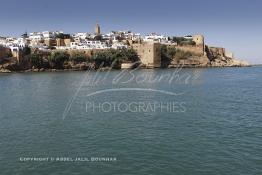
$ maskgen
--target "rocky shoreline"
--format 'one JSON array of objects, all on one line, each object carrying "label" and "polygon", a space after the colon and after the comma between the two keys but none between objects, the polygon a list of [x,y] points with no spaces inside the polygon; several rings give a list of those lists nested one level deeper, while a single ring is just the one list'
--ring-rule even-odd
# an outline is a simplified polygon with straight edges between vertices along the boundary
[{"label": "rocky shoreline", "polygon": [[[80,71],[85,71],[89,70],[98,71],[105,71],[110,70],[112,69],[111,67],[107,67],[96,69],[91,68],[85,69],[46,69],[42,68],[38,69],[39,68],[32,69],[18,70],[10,71],[9,69],[5,69],[0,67],[0,73],[27,73],[31,72],[35,73],[46,72],[57,72]],[[197,65],[171,65],[166,68],[162,68],[164,69],[181,68],[224,68],[241,67],[253,67],[250,65],[222,65],[224,66],[216,65],[203,66]],[[147,68],[142,66],[138,69],[149,69],[151,68]],[[120,70],[118,69],[113,69],[114,70]]]},{"label": "rocky shoreline", "polygon": [[[79,62],[77,63],[73,61],[66,61],[58,68],[47,66],[43,66],[46,64],[43,64],[39,67],[35,67],[28,61],[23,62],[19,62],[14,58],[13,58],[0,62],[0,73],[8,73],[17,72],[21,73],[30,72],[54,72],[73,71],[102,70],[118,69],[125,68],[124,66],[122,67],[120,63],[119,66],[113,66],[110,64],[106,66],[102,65],[101,67],[91,62]],[[179,59],[175,57],[169,62],[163,62],[162,68],[178,68],[176,67],[183,68],[201,68],[234,67],[246,67],[251,66],[247,62],[243,61],[217,54],[213,52],[212,55],[192,55]],[[146,65],[140,64],[138,67],[140,69],[148,69],[153,67],[147,67]],[[137,63],[136,64],[131,62],[132,66],[129,68],[137,67]]]}]

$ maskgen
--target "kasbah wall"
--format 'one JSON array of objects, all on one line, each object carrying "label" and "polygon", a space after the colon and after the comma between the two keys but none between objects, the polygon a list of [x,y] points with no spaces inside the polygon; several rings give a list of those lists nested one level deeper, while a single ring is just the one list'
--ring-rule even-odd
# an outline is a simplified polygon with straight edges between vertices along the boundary
[{"label": "kasbah wall", "polygon": [[193,41],[197,44],[194,46],[188,45],[184,46],[180,46],[178,45],[174,47],[181,50],[182,50],[186,52],[190,52],[196,55],[197,55],[201,56],[205,54],[205,47],[204,36],[202,35],[194,35],[193,37]]},{"label": "kasbah wall", "polygon": [[148,42],[141,42],[143,43],[138,43],[132,44],[132,48],[136,51],[141,60],[142,64],[148,68],[157,68],[161,67],[161,45],[160,43]]},{"label": "kasbah wall", "polygon": [[[156,68],[161,67],[161,45],[160,43],[148,42],[141,42],[139,43],[131,44],[132,48],[137,51],[138,55],[139,56],[142,63],[144,65],[148,68]],[[193,37],[193,41],[195,41],[196,45],[194,46],[188,45],[188,46],[168,45],[168,46],[177,48],[186,52],[188,51],[189,52],[193,53],[193,54],[201,56],[205,54],[205,48],[204,37],[201,35],[194,35]]]},{"label": "kasbah wall", "polygon": [[95,54],[97,52],[103,50],[101,49],[91,49],[93,50],[89,49],[85,49],[73,50],[62,50],[56,49],[58,50],[52,50],[52,52],[56,52],[59,51],[66,52],[70,55],[72,56],[72,55],[80,53],[84,55],[88,58],[92,58],[90,57]]},{"label": "kasbah wall", "polygon": [[196,42],[196,46],[174,46],[178,49],[182,49],[181,50],[190,52],[196,55],[202,56],[204,55],[206,55],[210,58],[208,59],[212,59],[212,57],[219,55],[219,56],[232,58],[234,57],[233,53],[229,52],[226,52],[226,49],[221,47],[212,47],[205,45],[204,38],[204,36],[200,35],[194,35],[192,40]]},{"label": "kasbah wall", "polygon": [[[136,51],[143,65],[147,67],[148,68],[157,68],[161,67],[161,45],[160,43],[148,42],[141,42],[139,43],[131,44],[132,48]],[[98,51],[101,51],[101,49],[94,49],[90,50],[88,49],[85,49],[81,50],[66,50],[66,52],[67,52],[71,55],[73,55],[76,53],[81,53],[90,58],[90,57]],[[53,52],[59,51],[57,50],[53,50]],[[65,50],[61,50],[61,51],[65,51]]]},{"label": "kasbah wall", "polygon": [[[145,66],[149,68],[160,67],[161,65],[161,44],[157,43],[149,42],[139,42],[141,43],[131,44],[132,48],[136,50],[141,61]],[[195,46],[189,45],[182,46],[180,45],[166,45],[169,47],[174,47],[181,50],[186,52],[190,52],[193,54],[201,57],[202,56],[209,56],[209,53],[206,53],[206,49],[208,50],[210,49],[213,54],[218,54],[222,56],[226,56],[229,55],[229,57],[234,57],[230,55],[234,55],[231,53],[226,53],[224,48],[214,47],[209,47],[205,45],[204,36],[202,35],[193,35],[193,40],[196,44]]]},{"label": "kasbah wall", "polygon": [[[161,67],[161,45],[160,43],[150,42],[140,42],[138,43],[131,43],[131,47],[135,50],[137,51],[138,56],[139,56],[142,63],[142,64],[148,68],[157,68]],[[224,56],[225,54],[225,50],[224,48],[212,47],[205,46],[204,37],[205,36],[199,35],[193,35],[193,41],[197,44],[194,46],[188,45],[184,46],[174,45],[170,46],[170,47],[174,47],[181,50],[190,52],[194,54],[195,55],[201,56],[206,55],[206,53],[205,49],[207,48],[220,55]],[[88,57],[90,57],[98,50],[80,50],[76,51],[72,50],[68,50],[70,51],[66,51],[71,55],[75,53],[79,53],[79,52],[84,54]],[[55,42],[60,43],[57,45],[68,45],[69,42],[70,44],[70,40],[66,41],[67,40],[58,40]]]}]

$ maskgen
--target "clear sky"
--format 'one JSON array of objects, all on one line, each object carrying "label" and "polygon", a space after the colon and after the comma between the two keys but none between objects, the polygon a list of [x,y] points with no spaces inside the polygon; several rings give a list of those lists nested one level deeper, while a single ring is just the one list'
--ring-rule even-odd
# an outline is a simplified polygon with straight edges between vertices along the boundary
[{"label": "clear sky", "polygon": [[205,35],[206,43],[213,46],[223,46],[228,50],[234,52],[235,57],[249,61],[251,63],[262,63],[262,0],[163,0],[107,0],[103,1],[87,0],[74,0],[70,1],[54,0],[3,0],[0,4],[0,36],[18,36],[26,30],[29,32],[51,30],[62,30],[66,33],[83,32],[93,32],[95,23],[99,21],[103,34],[112,30],[130,30],[144,34],[155,32],[162,34],[181,36],[189,34],[201,34]]}]

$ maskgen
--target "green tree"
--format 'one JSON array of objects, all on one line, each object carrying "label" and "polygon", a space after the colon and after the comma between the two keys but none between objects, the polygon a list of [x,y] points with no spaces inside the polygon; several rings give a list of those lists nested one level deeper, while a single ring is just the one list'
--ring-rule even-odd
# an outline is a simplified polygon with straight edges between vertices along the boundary
[{"label": "green tree", "polygon": [[135,62],[139,61],[139,57],[137,53],[134,49],[130,48],[126,49],[123,49],[123,53],[126,58],[128,61]]},{"label": "green tree", "polygon": [[86,61],[86,57],[85,54],[84,54],[80,52],[75,52],[77,53],[73,53],[70,57],[70,61],[77,62],[75,63],[85,62]]},{"label": "green tree", "polygon": [[11,52],[12,51],[8,52],[5,54],[5,58],[11,58],[13,56]]},{"label": "green tree", "polygon": [[166,51],[167,56],[171,59],[173,59],[174,55],[175,57],[176,52],[176,48],[174,47],[167,47],[167,53]]},{"label": "green tree", "polygon": [[103,38],[102,35],[96,35],[94,38],[94,40],[100,41],[104,39]]},{"label": "green tree", "polygon": [[23,51],[23,54],[26,55],[30,55],[31,53],[31,48],[27,46],[26,46]]},{"label": "green tree", "polygon": [[49,58],[50,63],[53,68],[59,68],[57,69],[63,68],[63,65],[65,61],[69,60],[69,56],[70,57],[68,53],[59,51],[55,52],[53,52]]},{"label": "green tree", "polygon": [[112,66],[117,66],[115,65],[119,64],[119,60],[124,57],[123,56],[122,53],[118,50],[113,49],[110,49],[106,50],[101,50],[94,53],[91,59],[94,61],[96,67],[111,67],[114,62],[114,65]]},{"label": "green tree", "polygon": [[161,45],[161,65],[162,67],[166,67],[170,64],[171,60],[167,53],[167,49],[168,50],[166,45]]},{"label": "green tree", "polygon": [[43,60],[41,55],[37,53],[32,53],[34,54],[30,54],[29,57],[30,61],[32,65],[33,66],[37,68],[40,68],[43,64]]},{"label": "green tree", "polygon": [[186,59],[191,56],[192,56],[192,53],[178,49],[177,50],[177,51],[175,55],[175,58],[179,60],[182,59]]},{"label": "green tree", "polygon": [[126,61],[136,62],[139,61],[139,58],[135,50],[131,49],[108,49],[106,50],[101,50],[96,52],[92,55],[91,60],[94,62],[96,67],[109,67],[113,66],[113,68],[120,68],[121,64],[122,63]]}]

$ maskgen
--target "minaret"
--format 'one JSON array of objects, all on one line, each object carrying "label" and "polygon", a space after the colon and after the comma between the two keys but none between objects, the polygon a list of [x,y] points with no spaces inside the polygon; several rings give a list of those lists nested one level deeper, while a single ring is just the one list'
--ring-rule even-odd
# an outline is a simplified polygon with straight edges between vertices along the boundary
[{"label": "minaret", "polygon": [[95,29],[95,33],[96,35],[100,35],[100,27],[98,23],[96,23]]}]

